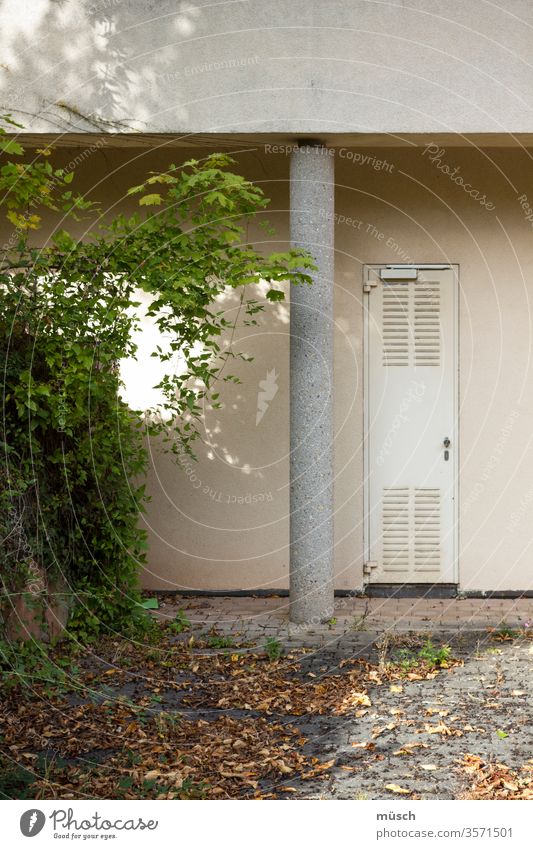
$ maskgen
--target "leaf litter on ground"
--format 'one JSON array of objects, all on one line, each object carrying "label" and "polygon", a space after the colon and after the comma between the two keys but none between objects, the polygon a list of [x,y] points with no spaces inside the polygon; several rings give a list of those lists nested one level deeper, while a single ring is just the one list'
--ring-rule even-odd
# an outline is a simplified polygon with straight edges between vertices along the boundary
[{"label": "leaf litter on ground", "polygon": [[[76,659],[80,671],[53,696],[36,686],[32,692],[11,690],[2,699],[0,716],[1,752],[4,763],[21,766],[34,775],[32,798],[276,798],[280,793],[297,791],[285,782],[326,779],[336,762],[301,753],[307,739],[290,724],[290,716],[362,716],[372,704],[367,690],[401,680],[432,680],[440,671],[421,661],[408,674],[391,664],[377,666],[361,659],[342,660],[334,672],[322,673],[311,679],[302,674],[301,663],[305,649],[269,662],[262,652],[236,645],[229,651],[209,651],[207,642],[190,638],[176,642],[169,630],[160,626],[157,639],[136,642],[123,639],[105,639]],[[169,692],[180,695],[179,709],[167,710],[160,704]],[[214,718],[187,718],[193,712],[214,712]],[[260,714],[252,716],[230,716],[230,711]],[[127,696],[122,692],[127,684],[135,689]],[[382,730],[392,730],[396,723],[390,723]],[[399,685],[393,692],[403,693]],[[44,756],[46,768],[40,768]]]}]

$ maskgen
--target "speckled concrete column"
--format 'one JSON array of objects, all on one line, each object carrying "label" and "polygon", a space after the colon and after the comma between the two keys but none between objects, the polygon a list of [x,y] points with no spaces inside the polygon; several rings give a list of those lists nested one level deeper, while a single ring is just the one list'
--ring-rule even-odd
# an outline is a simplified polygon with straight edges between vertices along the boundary
[{"label": "speckled concrete column", "polygon": [[331,618],[333,611],[333,280],[334,256],[334,151],[321,146],[304,146],[293,152],[291,164],[291,240],[293,245],[307,249],[315,259],[318,269],[313,275],[313,286],[291,286],[290,408],[290,620],[296,623],[312,623]]}]

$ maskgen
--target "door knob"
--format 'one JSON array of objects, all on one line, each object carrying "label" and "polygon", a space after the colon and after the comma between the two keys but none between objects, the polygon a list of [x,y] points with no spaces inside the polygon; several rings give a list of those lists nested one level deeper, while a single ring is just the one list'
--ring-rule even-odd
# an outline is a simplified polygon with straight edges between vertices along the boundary
[{"label": "door knob", "polygon": [[445,437],[443,441],[444,449],[445,447],[444,454],[444,460],[447,461],[449,460],[449,450],[448,450],[451,443],[449,438]]}]

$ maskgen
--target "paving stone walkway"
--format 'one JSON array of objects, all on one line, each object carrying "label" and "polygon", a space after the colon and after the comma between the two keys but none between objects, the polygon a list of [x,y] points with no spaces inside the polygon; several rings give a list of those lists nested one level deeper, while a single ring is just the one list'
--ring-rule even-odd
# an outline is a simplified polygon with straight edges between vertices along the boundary
[{"label": "paving stone walkway", "polygon": [[[327,783],[309,788],[300,782],[295,785],[293,798],[348,799],[379,799],[396,797],[386,786],[398,785],[420,799],[459,799],[468,797],[470,779],[459,767],[466,754],[473,754],[490,763],[503,763],[518,772],[533,754],[532,711],[531,699],[532,647],[530,640],[500,643],[489,640],[481,645],[472,645],[475,634],[456,635],[451,640],[454,655],[464,660],[463,666],[440,673],[433,681],[407,681],[400,686],[368,688],[372,706],[359,717],[308,716],[296,719],[295,724],[308,741],[303,751],[324,760],[335,760]],[[313,653],[314,669],[323,669],[325,659],[321,651]]]},{"label": "paving stone walkway", "polygon": [[215,629],[218,633],[230,635],[241,642],[250,641],[259,644],[270,638],[277,639],[288,648],[330,648],[342,653],[360,645],[361,632],[365,632],[372,639],[385,633],[470,633],[487,634],[489,630],[504,627],[521,629],[533,622],[533,599],[463,599],[337,598],[334,617],[327,623],[316,622],[309,625],[295,625],[288,622],[288,597],[174,597],[161,600],[157,617],[163,619],[174,618],[178,610],[182,609],[196,631]]}]

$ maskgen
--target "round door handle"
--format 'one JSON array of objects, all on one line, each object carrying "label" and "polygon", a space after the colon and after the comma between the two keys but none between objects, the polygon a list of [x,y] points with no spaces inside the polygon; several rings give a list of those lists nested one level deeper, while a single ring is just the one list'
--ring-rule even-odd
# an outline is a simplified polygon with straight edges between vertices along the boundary
[{"label": "round door handle", "polygon": [[447,437],[443,440],[443,444],[445,448],[449,448],[451,443],[449,438]]}]

